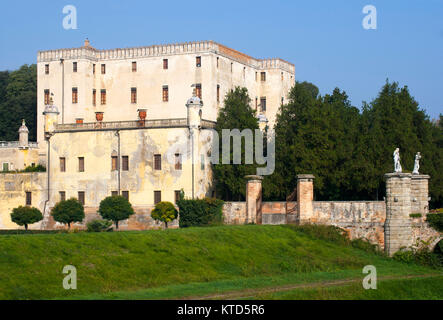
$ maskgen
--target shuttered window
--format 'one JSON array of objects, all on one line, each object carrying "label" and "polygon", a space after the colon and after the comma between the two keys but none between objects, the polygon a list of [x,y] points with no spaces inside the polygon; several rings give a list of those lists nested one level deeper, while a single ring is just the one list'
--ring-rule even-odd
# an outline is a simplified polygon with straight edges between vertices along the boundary
[{"label": "shuttered window", "polygon": [[79,157],[78,159],[79,163],[79,167],[78,168],[79,172],[83,172],[85,171],[84,162],[84,157]]},{"label": "shuttered window", "polygon": [[124,171],[128,171],[129,169],[129,157],[127,156],[122,156],[122,170]]},{"label": "shuttered window", "polygon": [[78,201],[83,205],[85,205],[85,192],[83,191],[79,191],[78,194]]},{"label": "shuttered window", "polygon": [[101,91],[101,104],[104,105],[106,104],[106,91],[107,90],[103,89]]},{"label": "shuttered window", "polygon": [[60,157],[60,171],[62,172],[66,172],[66,159],[64,157]]},{"label": "shuttered window", "polygon": [[131,88],[131,102],[132,104],[136,104],[137,102],[137,89],[135,88]]},{"label": "shuttered window", "polygon": [[65,191],[61,191],[59,192],[60,200],[61,201],[65,201],[66,199],[66,195]]},{"label": "shuttered window", "polygon": [[169,92],[168,87],[166,84],[164,87],[163,85],[162,92],[162,98],[163,102],[167,102],[169,99]]},{"label": "shuttered window", "polygon": [[32,193],[30,192],[26,192],[26,205],[28,206],[32,205]]},{"label": "shuttered window", "polygon": [[168,69],[168,59],[163,59],[163,69]]},{"label": "shuttered window", "polygon": [[161,202],[161,191],[154,191],[154,204],[156,204],[160,202]]},{"label": "shuttered window", "polygon": [[161,170],[161,155],[159,154],[155,154],[154,157],[154,169],[157,170]]},{"label": "shuttered window", "polygon": [[49,89],[45,89],[44,92],[44,103],[45,105],[49,105],[50,101],[50,93]]},{"label": "shuttered window", "polygon": [[182,170],[182,163],[181,154],[177,153],[176,155],[175,153],[175,170]]},{"label": "shuttered window", "polygon": [[75,88],[72,88],[72,103],[74,104],[78,103],[78,91],[77,87],[73,87]]}]

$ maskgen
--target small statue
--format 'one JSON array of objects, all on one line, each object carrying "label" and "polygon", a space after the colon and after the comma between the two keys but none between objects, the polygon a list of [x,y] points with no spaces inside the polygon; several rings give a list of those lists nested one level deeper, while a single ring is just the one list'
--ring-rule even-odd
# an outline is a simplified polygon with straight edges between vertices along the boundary
[{"label": "small statue", "polygon": [[402,168],[400,163],[400,159],[399,148],[396,148],[393,154],[394,162],[395,171],[396,173],[400,173],[402,172]]},{"label": "small statue", "polygon": [[411,173],[415,174],[419,174],[419,166],[420,168],[419,162],[421,158],[421,156],[420,152],[417,152],[416,157],[415,155],[415,160],[413,172]]}]

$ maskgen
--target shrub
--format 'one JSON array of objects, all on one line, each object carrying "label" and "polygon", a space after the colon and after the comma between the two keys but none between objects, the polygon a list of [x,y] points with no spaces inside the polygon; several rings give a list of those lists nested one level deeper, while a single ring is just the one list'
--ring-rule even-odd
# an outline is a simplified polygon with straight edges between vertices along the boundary
[{"label": "shrub", "polygon": [[420,213],[411,213],[409,216],[412,218],[418,218],[422,217],[422,214]]},{"label": "shrub", "polygon": [[43,218],[42,214],[39,209],[32,207],[27,207],[19,206],[18,208],[14,208],[11,214],[11,219],[12,221],[20,226],[25,226],[25,230],[28,230],[28,225],[31,224],[41,221]]},{"label": "shrub", "polygon": [[435,268],[439,268],[443,267],[443,258],[439,255],[430,251],[427,247],[416,249],[404,249],[394,253],[393,258],[395,260],[407,263],[413,263],[431,267]]},{"label": "shrub", "polygon": [[112,222],[108,220],[104,220],[96,219],[87,223],[87,231],[90,232],[103,232],[112,231]]},{"label": "shrub", "polygon": [[180,219],[179,223],[180,227],[203,226],[222,224],[223,222],[223,216],[222,209],[224,202],[221,200],[213,198],[206,198],[202,199],[197,199],[193,200],[187,199],[180,199],[177,203],[179,209]]},{"label": "shrub", "polygon": [[72,198],[67,200],[61,201],[56,204],[52,210],[51,213],[55,221],[62,223],[67,224],[69,229],[70,229],[72,222],[82,222],[85,216],[84,211],[84,207],[76,198]]},{"label": "shrub", "polygon": [[426,222],[427,222],[429,226],[440,232],[443,232],[443,213],[431,213],[426,215]]},{"label": "shrub", "polygon": [[46,169],[43,165],[39,164],[36,166],[29,166],[22,170],[21,172],[45,172],[46,170]]},{"label": "shrub", "polygon": [[115,225],[117,230],[119,221],[128,219],[132,215],[135,213],[129,201],[125,197],[121,196],[111,196],[101,200],[98,213],[99,212],[103,219],[114,221]]},{"label": "shrub", "polygon": [[168,222],[170,222],[176,219],[177,217],[177,211],[173,204],[169,202],[164,201],[166,202],[161,202],[157,203],[154,210],[152,210],[151,215],[154,220],[161,221],[165,223],[165,227],[168,228]]}]

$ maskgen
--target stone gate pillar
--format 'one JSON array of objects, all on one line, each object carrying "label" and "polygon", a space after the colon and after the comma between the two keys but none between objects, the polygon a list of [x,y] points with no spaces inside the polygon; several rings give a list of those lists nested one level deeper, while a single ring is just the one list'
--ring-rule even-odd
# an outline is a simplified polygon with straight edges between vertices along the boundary
[{"label": "stone gate pillar", "polygon": [[384,176],[386,180],[386,210],[385,233],[385,250],[388,255],[391,256],[402,247],[409,247],[412,243],[412,231],[410,218],[411,208],[411,173],[389,173]]},{"label": "stone gate pillar", "polygon": [[431,177],[429,175],[417,174],[412,174],[411,181],[411,195],[412,199],[411,208],[411,213],[419,213],[425,216],[429,211],[429,198],[428,185],[428,181]]},{"label": "stone gate pillar", "polygon": [[262,198],[262,183],[263,177],[256,175],[249,175],[244,177],[247,179],[246,190],[246,223],[252,223],[261,224],[262,222],[261,206]]},{"label": "stone gate pillar", "polygon": [[302,224],[311,222],[313,215],[313,208],[314,192],[313,185],[314,175],[310,174],[301,174],[297,176],[297,199],[298,219],[298,223]]}]

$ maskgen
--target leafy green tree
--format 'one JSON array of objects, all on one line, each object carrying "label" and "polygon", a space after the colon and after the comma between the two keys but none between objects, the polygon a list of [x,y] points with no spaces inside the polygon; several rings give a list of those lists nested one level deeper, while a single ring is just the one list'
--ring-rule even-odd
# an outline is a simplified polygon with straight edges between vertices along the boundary
[{"label": "leafy green tree", "polygon": [[84,211],[84,207],[76,198],[72,198],[67,200],[61,201],[56,204],[52,210],[51,213],[55,221],[62,223],[67,224],[70,230],[71,223],[76,222],[82,222],[85,216]]},{"label": "leafy green tree", "polygon": [[161,221],[165,223],[165,228],[168,228],[168,222],[170,222],[176,219],[177,217],[178,212],[175,207],[171,202],[163,201],[158,203],[157,203],[151,213],[152,218],[157,221]]},{"label": "leafy green tree", "polygon": [[18,207],[13,209],[13,210],[11,214],[11,220],[15,223],[21,226],[25,225],[25,230],[28,230],[28,225],[31,224],[41,221],[43,218],[42,214],[39,209],[32,207],[24,206],[20,206]]},{"label": "leafy green tree", "polygon": [[244,164],[245,160],[245,139],[242,138],[241,154],[242,164],[233,164],[233,145],[231,137],[230,164],[222,164],[222,144],[221,142],[223,129],[237,129],[241,132],[245,129],[251,129],[254,135],[254,130],[259,128],[257,119],[255,116],[255,112],[250,105],[251,99],[250,99],[246,88],[235,87],[235,89],[227,93],[224,100],[224,105],[220,110],[217,120],[216,130],[220,139],[219,164],[212,165],[217,189],[217,194],[222,198],[226,200],[240,200],[245,198],[245,185],[244,176],[256,173],[257,164]]},{"label": "leafy green tree", "polygon": [[9,141],[18,140],[18,135],[17,131],[22,119],[26,119],[26,124],[29,130],[29,138],[32,142],[36,140],[37,104],[37,73],[36,64],[31,65],[24,65],[17,70],[12,72],[0,72],[0,115],[0,140],[4,140]]},{"label": "leafy green tree", "polygon": [[129,201],[125,197],[121,196],[110,196],[103,199],[100,203],[99,209],[98,211],[102,218],[109,220],[114,221],[115,225],[117,230],[119,221],[128,219],[132,215],[135,213]]}]

